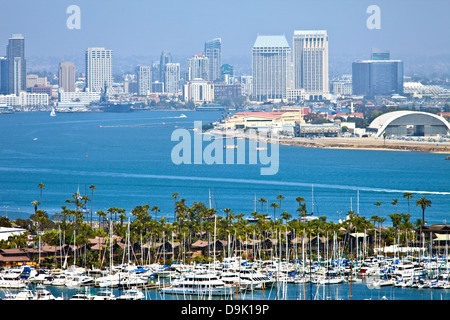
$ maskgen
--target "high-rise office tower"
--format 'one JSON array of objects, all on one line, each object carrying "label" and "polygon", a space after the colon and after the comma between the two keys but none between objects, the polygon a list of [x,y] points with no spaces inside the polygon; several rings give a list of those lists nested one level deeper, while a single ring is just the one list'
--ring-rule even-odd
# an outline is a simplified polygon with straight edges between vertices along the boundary
[{"label": "high-rise office tower", "polygon": [[108,49],[97,47],[99,48],[88,48],[85,55],[86,61],[86,88],[91,92],[102,92],[105,88],[111,88],[113,82],[112,67],[112,50],[106,50]]},{"label": "high-rise office tower", "polygon": [[0,57],[0,94],[7,94],[8,75],[7,68],[7,63],[8,61],[6,57]]},{"label": "high-rise office tower", "polygon": [[208,79],[204,80],[215,81],[221,79],[221,38],[215,38],[217,39],[210,40],[205,42],[205,47],[204,52],[206,57],[208,57],[209,61]]},{"label": "high-rise office tower", "polygon": [[149,94],[152,90],[152,76],[151,67],[149,66],[137,66],[135,72],[136,72],[137,84],[137,94],[141,96],[145,96]]},{"label": "high-rise office tower", "polygon": [[303,89],[307,93],[312,93],[319,96],[324,93],[329,93],[328,74],[328,36],[326,30],[302,30],[298,31],[294,31],[293,42],[293,71],[294,89]]},{"label": "high-rise office tower", "polygon": [[252,48],[252,73],[253,85],[252,98],[261,101],[286,98],[289,78],[289,73],[288,69],[290,65],[291,51],[285,36],[258,36]]},{"label": "high-rise office tower", "polygon": [[358,95],[371,96],[380,95],[403,94],[403,62],[400,60],[390,60],[389,53],[390,52],[384,51],[382,55],[376,55],[381,53],[372,51],[372,60],[360,60],[352,64],[352,95]]},{"label": "high-rise office tower", "polygon": [[167,63],[165,66],[165,82],[164,84],[165,92],[172,94],[177,94],[179,90],[180,74],[180,64],[178,63]]},{"label": "high-rise office tower", "polygon": [[20,91],[26,91],[26,70],[25,47],[25,40],[22,34],[13,34],[9,39],[7,47],[7,93],[12,94],[19,95]]},{"label": "high-rise office tower", "polygon": [[372,49],[372,55],[371,53],[372,58],[370,59],[375,60],[390,60],[390,52],[387,50],[375,48]]},{"label": "high-rise office tower", "polygon": [[165,82],[164,76],[165,72],[165,65],[172,62],[172,57],[171,53],[167,51],[163,51],[161,54],[160,58],[160,62],[159,66],[160,74],[159,81],[163,83]]},{"label": "high-rise office tower", "polygon": [[61,62],[59,65],[58,71],[59,77],[59,88],[63,90],[65,92],[75,92],[75,64],[72,62]]},{"label": "high-rise office tower", "polygon": [[187,67],[188,65],[188,81],[198,78],[205,80],[209,80],[209,58],[200,53],[198,53],[188,60]]}]

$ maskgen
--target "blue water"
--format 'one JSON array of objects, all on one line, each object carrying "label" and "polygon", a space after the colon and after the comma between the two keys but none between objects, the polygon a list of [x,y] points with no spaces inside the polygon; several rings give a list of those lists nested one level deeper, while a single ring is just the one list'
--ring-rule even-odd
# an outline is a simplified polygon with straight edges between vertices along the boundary
[{"label": "blue water", "polygon": [[[166,215],[170,222],[173,218],[173,193],[177,192],[190,204],[195,201],[209,202],[209,191],[213,194],[213,205],[222,215],[222,209],[229,207],[236,213],[244,213],[247,217],[255,208],[254,199],[263,197],[270,203],[279,201],[275,197],[281,193],[285,198],[282,202],[282,210],[297,218],[295,197],[302,196],[306,200],[308,212],[318,216],[326,216],[328,221],[339,221],[352,209],[369,218],[378,213],[374,202],[381,201],[380,215],[388,219],[383,225],[390,225],[388,214],[395,212],[395,208],[391,203],[393,198],[398,198],[398,212],[408,213],[407,200],[401,197],[406,190],[414,194],[410,208],[413,222],[422,216],[421,210],[414,201],[424,195],[432,201],[432,206],[425,211],[428,224],[446,222],[450,212],[450,161],[445,160],[445,155],[413,152],[328,149],[315,149],[286,146],[279,147],[279,169],[277,175],[260,175],[264,164],[221,164],[173,164],[170,151],[179,143],[170,139],[175,128],[194,128],[194,120],[210,123],[220,118],[221,112],[184,112],[188,118],[179,118],[181,112],[137,111],[128,114],[98,113],[60,114],[50,118],[49,113],[19,113],[0,116],[0,215],[12,218],[24,218],[34,211],[31,201],[40,199],[39,183],[45,183],[42,199],[42,208],[52,215],[79,189],[80,193],[92,195],[88,185],[95,184],[93,211],[114,207],[125,208],[128,213],[137,205],[149,204],[161,208],[158,217]],[[262,210],[272,216],[274,210],[265,204]],[[261,211],[261,204],[257,201],[256,210]],[[203,142],[203,148],[211,143]]]},{"label": "blue water", "polygon": [[[360,283],[352,283],[350,296],[350,283],[334,285],[317,286],[313,284],[306,284],[306,291],[304,284],[290,284],[278,285],[278,294],[275,288],[264,290],[259,290],[243,292],[238,295],[239,300],[385,300],[450,300],[450,290],[446,289],[430,289],[404,288],[389,286],[376,289],[369,289],[364,281]],[[162,294],[158,289],[142,289],[145,295],[145,300],[208,300],[209,296]],[[62,297],[66,300],[76,294],[79,289],[64,287],[46,286],[46,289],[50,291],[55,297]],[[222,297],[212,297],[212,299],[236,300],[236,294],[232,297],[228,296]],[[122,290],[118,288],[113,288],[113,294],[117,297],[121,295]],[[89,287],[89,292],[94,295],[101,288]],[[5,294],[4,290],[0,290],[0,299],[4,298]],[[30,285],[28,289],[35,290],[35,285]],[[10,290],[12,292],[16,294],[17,290]]]}]

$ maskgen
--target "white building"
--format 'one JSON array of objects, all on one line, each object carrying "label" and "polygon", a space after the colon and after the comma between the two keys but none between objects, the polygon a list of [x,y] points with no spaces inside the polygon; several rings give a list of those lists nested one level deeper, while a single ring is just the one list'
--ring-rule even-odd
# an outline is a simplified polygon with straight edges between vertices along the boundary
[{"label": "white building", "polygon": [[329,93],[328,64],[328,36],[326,30],[302,30],[298,31],[294,31],[293,42],[293,81],[295,89],[304,89],[309,96],[309,100],[321,100],[324,94]]},{"label": "white building", "polygon": [[208,77],[209,71],[209,58],[200,53],[196,54],[192,57],[193,58],[188,59],[187,68],[188,66],[188,81],[198,78],[205,80],[208,80],[209,76]]},{"label": "white building", "polygon": [[167,63],[165,66],[165,74],[164,76],[165,82],[164,84],[165,92],[171,94],[178,94],[180,89],[180,64],[178,63]]},{"label": "white building", "polygon": [[198,78],[196,78],[184,84],[184,90],[183,95],[186,102],[190,101],[196,104],[200,104],[207,103],[214,101],[214,85],[208,81]]},{"label": "white building", "polygon": [[252,48],[252,98],[257,101],[278,100],[282,100],[286,99],[287,91],[289,84],[289,74],[291,55],[291,50],[285,36],[258,36]]},{"label": "white building", "polygon": [[6,104],[6,106],[18,106],[22,107],[29,106],[49,106],[49,98],[48,94],[44,93],[29,93],[22,90],[17,97],[15,94],[5,95],[0,95],[0,104]]},{"label": "white building", "polygon": [[113,82],[112,67],[112,50],[107,50],[104,48],[88,48],[85,55],[86,61],[86,88],[91,92],[102,92],[105,87],[110,88]]},{"label": "white building", "polygon": [[16,228],[0,227],[0,241],[8,241],[8,238],[11,236],[19,236],[27,232],[27,230],[22,228]]},{"label": "white building", "polygon": [[83,105],[87,105],[91,103],[92,102],[99,101],[101,96],[101,93],[97,92],[60,92],[59,95],[59,103],[63,104],[72,103],[79,103]]},{"label": "white building", "polygon": [[149,66],[137,66],[135,72],[136,70],[137,88],[137,94],[141,96],[145,96],[151,93],[152,91],[152,76],[151,67]]}]

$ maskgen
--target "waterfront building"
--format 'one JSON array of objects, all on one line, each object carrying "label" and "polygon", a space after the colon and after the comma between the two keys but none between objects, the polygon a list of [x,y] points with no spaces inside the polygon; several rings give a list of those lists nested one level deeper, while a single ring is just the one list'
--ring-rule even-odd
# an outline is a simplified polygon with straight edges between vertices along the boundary
[{"label": "waterfront building", "polygon": [[151,93],[152,87],[152,74],[150,66],[137,66],[135,72],[136,72],[137,86],[137,94],[141,96],[145,96]]},{"label": "waterfront building", "polygon": [[304,118],[304,113],[302,109],[292,109],[290,110],[279,110],[267,112],[256,111],[248,112],[238,112],[226,119],[223,125],[224,128],[232,130],[239,129],[254,129],[258,130],[262,128],[266,130],[270,129],[271,127],[282,128],[284,125],[305,123]]},{"label": "waterfront building", "polygon": [[8,77],[7,66],[8,61],[6,57],[0,57],[0,94],[7,94]]},{"label": "waterfront building", "polygon": [[172,56],[170,52],[166,51],[162,51],[160,58],[159,69],[159,79],[156,79],[160,82],[164,84],[165,82],[165,68],[166,64],[171,63],[172,63]]},{"label": "waterfront building", "polygon": [[167,63],[165,66],[165,75],[164,90],[166,93],[173,94],[178,94],[180,85],[179,83],[180,81],[180,64],[178,63]]},{"label": "waterfront building", "polygon": [[185,102],[193,102],[194,104],[198,104],[209,103],[214,101],[214,85],[203,79],[197,78],[185,83],[183,87],[183,96]]},{"label": "waterfront building", "polygon": [[65,92],[75,92],[75,81],[76,77],[75,72],[75,64],[72,62],[61,62],[58,68],[58,72],[59,88]]},{"label": "waterfront building", "polygon": [[209,79],[209,58],[200,53],[193,55],[193,57],[189,59],[188,60],[187,64],[188,68],[187,80],[190,81],[194,79],[202,79],[206,81]]},{"label": "waterfront building", "polygon": [[382,95],[403,94],[403,62],[400,60],[390,60],[389,53],[384,52],[382,55],[376,51],[371,54],[378,60],[360,60],[352,63],[352,95],[360,95],[369,96]]},{"label": "waterfront building", "polygon": [[215,38],[217,39],[210,40],[205,42],[205,50],[204,48],[205,55],[208,59],[208,65],[209,63],[208,72],[208,79],[204,80],[214,81],[221,80],[221,49],[222,45],[221,42],[221,38]]},{"label": "waterfront building", "polygon": [[18,95],[22,91],[26,91],[26,70],[25,47],[25,40],[22,34],[14,34],[8,39],[7,52],[7,93],[12,94]]},{"label": "waterfront building", "polygon": [[6,104],[6,106],[16,106],[20,107],[35,106],[49,106],[49,95],[46,93],[32,93],[21,91],[18,96],[14,94],[4,95],[0,95],[0,104]]},{"label": "waterfront building", "polygon": [[329,93],[328,64],[328,36],[326,30],[295,30],[293,38],[293,89],[304,89],[305,93],[309,95],[309,100],[321,100]]},{"label": "waterfront building", "polygon": [[367,129],[368,132],[372,132],[377,137],[381,137],[384,133],[388,136],[394,135],[395,136],[429,136],[446,135],[450,134],[450,124],[444,118],[434,114],[426,112],[410,111],[395,111],[393,112],[385,113],[373,120]]},{"label": "waterfront building", "polygon": [[97,92],[59,92],[58,99],[61,104],[74,103],[78,103],[82,105],[87,105],[91,103],[92,102],[99,101],[101,96],[101,93]]},{"label": "waterfront building", "polygon": [[257,101],[282,100],[286,99],[289,80],[289,71],[291,55],[291,50],[285,36],[258,36],[252,48],[252,98]]},{"label": "waterfront building", "polygon": [[113,85],[112,64],[112,58],[113,54],[112,50],[108,50],[102,47],[97,47],[95,48],[88,48],[85,53],[86,65],[86,89],[91,92],[101,92],[105,90],[105,88],[109,89]]}]

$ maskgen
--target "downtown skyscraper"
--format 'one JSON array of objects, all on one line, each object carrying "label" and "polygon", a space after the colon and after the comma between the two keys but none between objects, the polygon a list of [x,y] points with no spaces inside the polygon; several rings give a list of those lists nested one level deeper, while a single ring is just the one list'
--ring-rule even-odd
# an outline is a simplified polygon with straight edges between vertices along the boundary
[{"label": "downtown skyscraper", "polygon": [[12,94],[19,95],[21,91],[26,91],[26,70],[25,47],[25,40],[22,34],[14,34],[8,39],[7,52],[7,76],[6,83],[7,93]]},{"label": "downtown skyscraper", "polygon": [[179,84],[180,80],[180,64],[178,63],[167,63],[165,66],[165,82],[164,84],[165,92],[171,94],[176,94],[179,92],[180,86]]},{"label": "downtown skyscraper", "polygon": [[311,100],[321,100],[324,94],[329,93],[328,64],[328,36],[326,30],[295,30],[293,37],[293,83],[294,89],[303,89],[308,97],[309,94]]},{"label": "downtown skyscraper", "polygon": [[205,42],[205,47],[204,52],[206,57],[208,57],[209,61],[208,79],[204,80],[215,81],[221,79],[221,53],[222,49],[221,38],[217,38]]},{"label": "downtown skyscraper", "polygon": [[59,65],[58,70],[59,88],[63,90],[65,92],[75,92],[75,82],[76,78],[75,73],[75,64],[72,62],[61,62]]},{"label": "downtown skyscraper", "polygon": [[[160,58],[159,71],[160,72],[159,77],[159,81],[164,84],[165,82],[165,68],[166,64],[171,63],[172,63],[172,56],[170,52],[166,51],[162,51]],[[164,91],[165,93],[165,88]]]},{"label": "downtown skyscraper", "polygon": [[104,48],[100,47],[94,48],[88,48],[85,53],[86,65],[86,89],[90,92],[102,92],[106,89],[111,88],[113,82],[112,67],[112,50],[108,50]]},{"label": "downtown skyscraper", "polygon": [[261,101],[281,99],[286,99],[289,80],[289,72],[291,64],[291,50],[285,36],[258,36],[252,48],[252,69],[253,87],[252,96],[254,100]]},{"label": "downtown skyscraper", "polygon": [[152,90],[152,74],[151,67],[149,66],[137,66],[135,72],[136,72],[137,84],[137,91],[138,95],[143,96],[145,96],[149,94]]},{"label": "downtown skyscraper", "polygon": [[188,69],[187,80],[190,81],[194,79],[202,79],[208,81],[209,77],[209,58],[204,55],[200,53],[193,55],[193,57],[189,59],[188,58],[187,65]]}]

